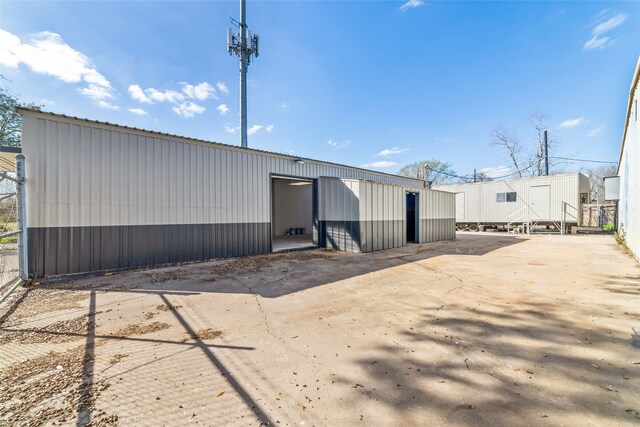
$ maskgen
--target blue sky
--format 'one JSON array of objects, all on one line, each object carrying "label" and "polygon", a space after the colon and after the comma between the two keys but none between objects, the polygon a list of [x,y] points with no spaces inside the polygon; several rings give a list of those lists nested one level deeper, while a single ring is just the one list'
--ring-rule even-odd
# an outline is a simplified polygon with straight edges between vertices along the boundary
[{"label": "blue sky", "polygon": [[[559,141],[551,155],[617,161],[631,76],[640,53],[640,2],[426,2],[404,1],[296,1],[248,1],[247,21],[251,30],[261,36],[260,56],[249,66],[249,147],[394,172],[413,161],[433,158],[451,163],[458,174],[469,175],[474,169],[501,168],[509,164],[500,151],[490,146],[492,129],[499,125],[516,130],[524,142],[534,139],[528,119],[534,111],[548,115],[550,136]],[[193,1],[117,1],[46,1],[0,1],[0,71],[8,80],[0,83],[24,100],[41,104],[50,111],[238,145],[238,61],[226,53],[226,31],[230,17],[238,18],[238,2]],[[565,163],[557,166],[564,171],[576,170],[589,164]]]}]

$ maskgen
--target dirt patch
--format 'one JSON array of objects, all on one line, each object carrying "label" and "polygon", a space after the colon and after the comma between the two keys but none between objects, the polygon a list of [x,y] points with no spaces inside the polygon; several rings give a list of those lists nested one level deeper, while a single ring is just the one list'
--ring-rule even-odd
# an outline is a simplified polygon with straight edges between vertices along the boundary
[{"label": "dirt patch", "polygon": [[2,309],[7,309],[7,312],[0,311],[0,325],[7,326],[14,326],[20,324],[22,319],[38,314],[77,308],[81,307],[80,302],[88,299],[89,293],[67,290],[56,290],[48,288],[39,288],[36,286],[30,286],[21,291],[24,293],[15,304],[17,305],[8,304]]},{"label": "dirt patch", "polygon": [[170,271],[161,273],[157,272],[149,273],[144,273],[151,279],[154,284],[162,284],[171,281],[177,280],[188,277],[187,275],[183,274],[178,271]]},{"label": "dirt patch", "polygon": [[157,310],[166,312],[171,311],[176,311],[181,308],[183,307],[179,305],[171,305],[161,304],[156,307]]},{"label": "dirt patch", "polygon": [[33,358],[25,362],[16,363],[0,371],[0,419],[6,421],[8,425],[19,425],[38,426],[54,422],[75,424],[79,408],[81,412],[80,417],[87,417],[91,413],[91,425],[111,426],[117,424],[117,416],[107,414],[102,410],[96,408],[95,402],[102,391],[109,387],[109,382],[102,380],[90,385],[84,380],[86,371],[90,371],[93,365],[93,357],[86,357],[84,345],[64,352],[53,352]]},{"label": "dirt patch", "polygon": [[41,328],[31,328],[15,331],[3,331],[0,335],[0,345],[11,343],[29,344],[36,343],[49,343],[53,344],[69,342],[85,338],[85,334],[88,326],[88,315],[83,315],[72,319],[63,321],[56,322]]},{"label": "dirt patch", "polygon": [[123,354],[119,353],[114,355],[110,358],[109,364],[113,365],[119,362],[130,355],[126,354]]},{"label": "dirt patch", "polygon": [[145,319],[147,320],[151,320],[157,313],[152,312],[148,312],[144,314]]},{"label": "dirt patch", "polygon": [[169,324],[160,322],[154,322],[148,325],[132,324],[128,325],[118,331],[114,333],[109,334],[110,337],[117,338],[124,338],[133,335],[142,335],[155,332],[169,328],[171,326]]},{"label": "dirt patch", "polygon": [[326,259],[326,257],[317,250],[312,252],[306,252],[264,255],[260,256],[237,258],[216,264],[201,272],[210,274],[203,281],[213,281],[220,277],[228,276],[240,271],[244,274],[258,273],[267,267],[271,267],[277,262],[285,261],[300,262],[315,259]]},{"label": "dirt patch", "polygon": [[180,341],[185,342],[196,339],[205,340],[212,340],[218,338],[222,336],[222,331],[215,330],[211,328],[206,328],[208,329],[203,329],[198,331],[194,334],[188,334]]}]

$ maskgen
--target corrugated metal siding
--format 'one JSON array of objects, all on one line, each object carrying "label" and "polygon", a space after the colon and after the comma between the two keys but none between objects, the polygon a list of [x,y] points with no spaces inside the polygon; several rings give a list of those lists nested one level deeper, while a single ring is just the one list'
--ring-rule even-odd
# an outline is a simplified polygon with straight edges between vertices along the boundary
[{"label": "corrugated metal siding", "polygon": [[405,188],[400,186],[383,184],[366,181],[360,181],[360,203],[361,251],[367,252],[406,246],[406,228],[405,224],[406,214]]},{"label": "corrugated metal siding", "polygon": [[419,190],[419,216],[420,220],[419,231],[419,238],[421,243],[455,239],[456,207],[455,202],[456,198],[455,194],[442,191],[423,189]]},{"label": "corrugated metal siding", "polygon": [[360,192],[359,181],[326,177],[318,178],[319,236],[318,245],[337,250],[360,252],[360,226],[359,215],[360,203],[359,196]]},{"label": "corrugated metal siding", "polygon": [[[403,186],[414,187],[422,185],[422,181],[316,161],[294,162],[292,157],[216,144],[31,111],[21,111],[23,118],[23,149],[26,159],[27,187],[27,221],[30,245],[30,273],[37,276],[148,266],[159,264],[270,252],[271,246],[271,175],[306,177],[316,179],[323,176],[347,179],[331,181],[331,187],[314,189],[314,196],[320,209],[314,224],[314,238],[321,240],[321,222],[331,229],[323,231],[343,250],[360,250],[362,236],[367,238],[366,251],[402,246],[406,240],[404,227],[405,203]],[[366,215],[367,230],[360,230],[362,208],[371,209]],[[369,192],[364,206],[360,199],[363,188]],[[331,221],[344,221],[342,227]],[[346,214],[340,218],[335,217],[337,212]]]},{"label": "corrugated metal siding", "polygon": [[636,257],[640,259],[640,122],[640,114],[638,110],[640,102],[639,84],[633,95],[628,123],[618,172],[620,177],[619,225],[619,232],[623,233],[627,246],[632,250]]},{"label": "corrugated metal siding", "polygon": [[[569,214],[566,221],[573,222],[579,222],[576,218],[580,209],[580,195],[585,179],[588,187],[588,178],[579,174],[571,174],[569,175],[562,175],[539,177],[527,179],[464,184],[437,187],[437,189],[448,192],[465,194],[465,206],[464,217],[460,210],[456,217],[457,222],[507,223],[510,219],[524,221],[533,213],[529,212],[531,187],[548,185],[550,189],[550,220],[562,221],[562,204],[566,201]],[[517,192],[517,202],[496,202],[496,193]]]}]

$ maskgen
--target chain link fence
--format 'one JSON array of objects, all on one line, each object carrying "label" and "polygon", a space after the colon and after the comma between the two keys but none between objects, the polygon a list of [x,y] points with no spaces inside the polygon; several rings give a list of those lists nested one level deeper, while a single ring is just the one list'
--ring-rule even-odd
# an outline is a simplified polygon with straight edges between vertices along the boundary
[{"label": "chain link fence", "polygon": [[14,157],[16,153],[6,153],[2,152],[0,155],[0,267],[0,296],[5,294],[19,278],[18,234],[9,235],[18,230],[18,206],[16,193],[17,189],[16,183],[9,178],[16,178],[16,165]]}]

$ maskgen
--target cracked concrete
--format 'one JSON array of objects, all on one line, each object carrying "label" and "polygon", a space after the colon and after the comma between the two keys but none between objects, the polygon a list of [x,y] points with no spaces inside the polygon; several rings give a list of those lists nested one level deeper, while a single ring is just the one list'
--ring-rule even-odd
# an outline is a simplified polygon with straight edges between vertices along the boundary
[{"label": "cracked concrete", "polygon": [[[502,234],[458,233],[458,241],[419,245],[369,254],[332,253],[320,251],[217,261],[46,284],[36,287],[45,301],[48,292],[79,304],[65,303],[59,310],[24,298],[25,307],[0,307],[0,317],[9,312],[0,334],[9,335],[88,313],[88,299],[71,298],[96,289],[95,334],[102,344],[95,348],[94,382],[110,382],[96,401],[96,409],[117,415],[120,425],[258,425],[262,423],[285,425],[493,425],[637,425],[640,420],[640,355],[637,345],[640,326],[640,270],[635,261],[617,249],[610,236],[507,236]],[[50,357],[87,340],[83,332],[74,343],[40,340],[38,344],[9,343],[0,346],[0,370],[50,352]],[[129,325],[145,325],[155,321],[170,325],[165,330],[113,340],[108,335]],[[218,330],[223,335],[210,340],[184,340],[187,331]],[[0,425],[8,419],[7,405],[0,402]],[[181,308],[165,311],[156,309],[160,302]],[[44,409],[51,401],[42,401],[33,411]]]}]

